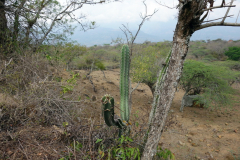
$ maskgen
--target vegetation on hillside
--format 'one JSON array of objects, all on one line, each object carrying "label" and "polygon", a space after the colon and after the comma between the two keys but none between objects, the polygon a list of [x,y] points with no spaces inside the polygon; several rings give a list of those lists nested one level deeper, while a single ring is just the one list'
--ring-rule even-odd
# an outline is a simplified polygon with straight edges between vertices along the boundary
[{"label": "vegetation on hillside", "polygon": [[[88,95],[82,94],[81,86],[77,86],[80,79],[87,79],[91,80],[94,77],[89,77],[91,71],[98,70],[107,70],[120,67],[120,55],[121,45],[104,45],[88,47],[75,43],[58,43],[54,45],[43,44],[34,52],[30,49],[19,52],[20,54],[14,53],[15,57],[8,59],[1,60],[2,64],[0,70],[1,75],[0,80],[0,93],[6,96],[12,97],[15,105],[10,105],[6,103],[0,103],[1,132],[17,130],[17,127],[26,127],[28,128],[41,126],[48,127],[56,126],[62,133],[57,138],[67,146],[76,151],[68,154],[59,151],[60,158],[84,157],[87,159],[93,157],[111,157],[115,156],[122,157],[129,157],[129,155],[139,157],[139,147],[134,141],[142,142],[143,131],[129,137],[116,138],[118,134],[115,128],[107,128],[98,124],[101,120],[92,122],[91,117],[99,117],[101,111],[97,112],[95,101]],[[228,48],[240,44],[236,42],[229,43],[225,41],[219,40],[217,41],[193,41],[191,44],[188,59],[185,64],[182,78],[180,83],[182,88],[189,93],[201,94],[204,102],[219,104],[229,104],[229,98],[232,91],[230,85],[238,81],[240,61],[230,61],[225,54]],[[162,65],[171,48],[171,42],[165,41],[163,42],[146,42],[142,44],[134,44],[133,49],[133,55],[130,72],[132,82],[138,82],[147,84],[153,92],[158,72]],[[174,157],[170,150],[159,148],[156,157]],[[133,123],[133,130],[143,129],[144,125],[137,121]],[[88,136],[91,132],[91,143],[83,141],[84,136]],[[80,75],[77,70],[86,70],[88,74]],[[124,151],[125,155],[119,153]]]},{"label": "vegetation on hillside", "polygon": [[239,61],[240,59],[240,47],[234,46],[233,47],[229,47],[227,51],[225,53],[226,57],[227,55],[230,60]]}]

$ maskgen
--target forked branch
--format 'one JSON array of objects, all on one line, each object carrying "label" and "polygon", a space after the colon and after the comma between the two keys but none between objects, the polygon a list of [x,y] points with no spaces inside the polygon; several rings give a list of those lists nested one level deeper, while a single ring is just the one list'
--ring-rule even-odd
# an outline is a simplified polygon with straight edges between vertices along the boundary
[{"label": "forked branch", "polygon": [[[201,25],[197,28],[195,29],[198,30],[209,27],[214,26],[240,26],[240,23],[231,23],[225,22],[225,20],[227,17],[230,17],[233,15],[229,15],[229,16],[228,15],[231,7],[235,7],[235,5],[233,5],[234,0],[231,0],[230,4],[227,6],[222,6],[224,5],[212,7],[202,11],[206,11],[216,8],[228,7],[228,8],[224,16],[224,17],[208,21],[203,21],[207,24],[203,24]],[[215,22],[207,23],[205,22],[215,21],[213,20],[217,20],[219,19],[223,19],[219,22]]]},{"label": "forked branch", "polygon": [[[221,22],[223,24],[226,18],[227,17],[230,10],[230,6],[227,10],[227,12],[226,12],[224,17]],[[231,6],[232,5],[234,0],[231,0],[230,5]]]}]

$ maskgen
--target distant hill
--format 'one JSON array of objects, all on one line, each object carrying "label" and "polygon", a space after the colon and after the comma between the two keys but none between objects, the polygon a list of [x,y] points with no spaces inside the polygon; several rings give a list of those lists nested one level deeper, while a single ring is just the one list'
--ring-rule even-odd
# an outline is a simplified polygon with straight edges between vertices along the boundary
[{"label": "distant hill", "polygon": [[[119,37],[124,39],[124,40],[126,39],[124,34],[123,33],[120,29],[115,29],[109,28],[99,27],[97,28],[92,30],[88,30],[87,32],[76,31],[72,37],[71,36],[72,40],[76,40],[79,43],[83,45],[89,46],[105,44],[110,44],[113,38],[114,39],[115,39]],[[161,40],[159,37],[160,36],[156,36],[144,33],[145,32],[140,31],[135,42],[138,43],[142,43],[147,40],[153,42],[157,42]],[[137,31],[133,32],[135,34],[136,32]]]},{"label": "distant hill", "polygon": [[[122,37],[120,38],[126,39],[124,33],[117,27],[122,25],[118,24],[107,24],[107,25],[99,27],[93,30],[89,30],[86,32],[84,32],[76,30],[73,36],[72,35],[72,40],[76,40],[79,43],[83,45],[89,46],[106,44],[110,44],[112,40],[112,39],[116,39],[118,37]],[[167,40],[171,41],[173,38],[174,30],[176,25],[176,21],[171,21],[163,23],[157,22],[153,22],[149,21],[151,22],[146,22],[143,26],[135,42],[138,43],[142,43],[147,40],[153,42],[157,42]],[[232,27],[218,26],[214,26],[216,27],[211,27],[200,30],[195,32],[191,38],[191,40],[208,40],[208,39],[212,40],[219,39],[228,40],[233,39],[231,40],[236,40],[240,39],[240,27]],[[133,28],[137,28],[138,24],[132,24]],[[134,35],[137,31],[133,31]]]}]

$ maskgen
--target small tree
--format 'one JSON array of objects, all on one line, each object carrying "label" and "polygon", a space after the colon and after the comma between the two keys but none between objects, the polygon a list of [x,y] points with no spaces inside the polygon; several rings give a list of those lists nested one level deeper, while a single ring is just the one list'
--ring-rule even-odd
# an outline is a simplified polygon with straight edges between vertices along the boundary
[{"label": "small tree", "polygon": [[77,44],[70,43],[66,43],[64,46],[62,51],[60,52],[62,52],[60,56],[63,57],[63,61],[65,62],[67,66],[67,70],[68,70],[70,65],[75,58],[79,57],[79,56],[84,54],[87,53],[87,49],[86,46],[81,46]]},{"label": "small tree", "polygon": [[183,98],[189,94],[194,95],[202,95],[196,99],[199,103],[203,104],[207,107],[213,104],[220,106],[229,103],[229,93],[233,92],[232,91],[232,89],[228,83],[236,79],[239,74],[238,72],[233,71],[226,67],[207,64],[200,62],[192,60],[188,60],[184,63],[184,67],[182,75],[180,80],[180,84],[183,89],[185,92],[185,94]]},{"label": "small tree", "polygon": [[225,55],[229,57],[230,61],[231,60],[237,61],[240,60],[240,47],[234,46],[233,47],[229,47],[229,48],[225,53]]},{"label": "small tree", "polygon": [[[214,26],[240,26],[240,23],[229,23],[225,22],[226,18],[229,17],[229,11],[231,7],[236,7],[233,4],[234,0],[231,0],[229,5],[223,0],[221,4],[215,6],[214,0],[179,0],[178,7],[178,22],[175,29],[174,33],[172,49],[166,61],[166,66],[161,70],[157,81],[152,108],[149,119],[149,128],[145,137],[146,143],[143,145],[144,147],[141,159],[150,160],[155,155],[158,143],[162,134],[166,119],[171,106],[178,83],[181,76],[184,61],[187,54],[189,45],[189,41],[192,35],[195,31]],[[228,8],[224,16],[220,18],[212,20],[206,21],[205,20],[208,15],[210,10],[226,7]],[[214,21],[221,19],[219,22]]]},{"label": "small tree", "polygon": [[157,44],[148,46],[143,48],[136,53],[133,54],[132,64],[132,70],[131,68],[133,82],[140,82],[144,83],[149,86],[153,95],[155,89],[154,84],[155,84],[157,80],[157,76],[158,72],[161,68],[161,64],[164,65],[164,60],[168,53],[170,49],[171,43],[169,42],[158,42]]}]

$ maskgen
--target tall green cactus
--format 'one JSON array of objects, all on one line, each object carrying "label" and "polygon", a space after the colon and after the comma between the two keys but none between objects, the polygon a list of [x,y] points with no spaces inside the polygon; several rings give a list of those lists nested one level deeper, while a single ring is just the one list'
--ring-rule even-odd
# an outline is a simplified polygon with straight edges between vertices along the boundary
[{"label": "tall green cactus", "polygon": [[130,112],[129,105],[129,79],[130,61],[130,56],[129,47],[126,45],[125,44],[122,48],[121,57],[121,64],[120,81],[120,102],[121,116],[122,120],[126,121],[127,123],[129,120],[129,116]]},{"label": "tall green cactus", "polygon": [[[119,129],[119,135],[120,137],[124,127],[125,129],[127,124],[128,126],[130,110],[129,107],[129,78],[130,62],[130,58],[129,47],[126,45],[125,44],[122,48],[121,59],[120,88],[120,102],[121,116],[122,120],[115,115],[114,110],[114,98],[111,96],[107,94],[103,96],[102,101],[103,108],[102,109],[103,115],[105,122],[108,126],[117,126]],[[125,121],[124,123],[122,122]]]}]

